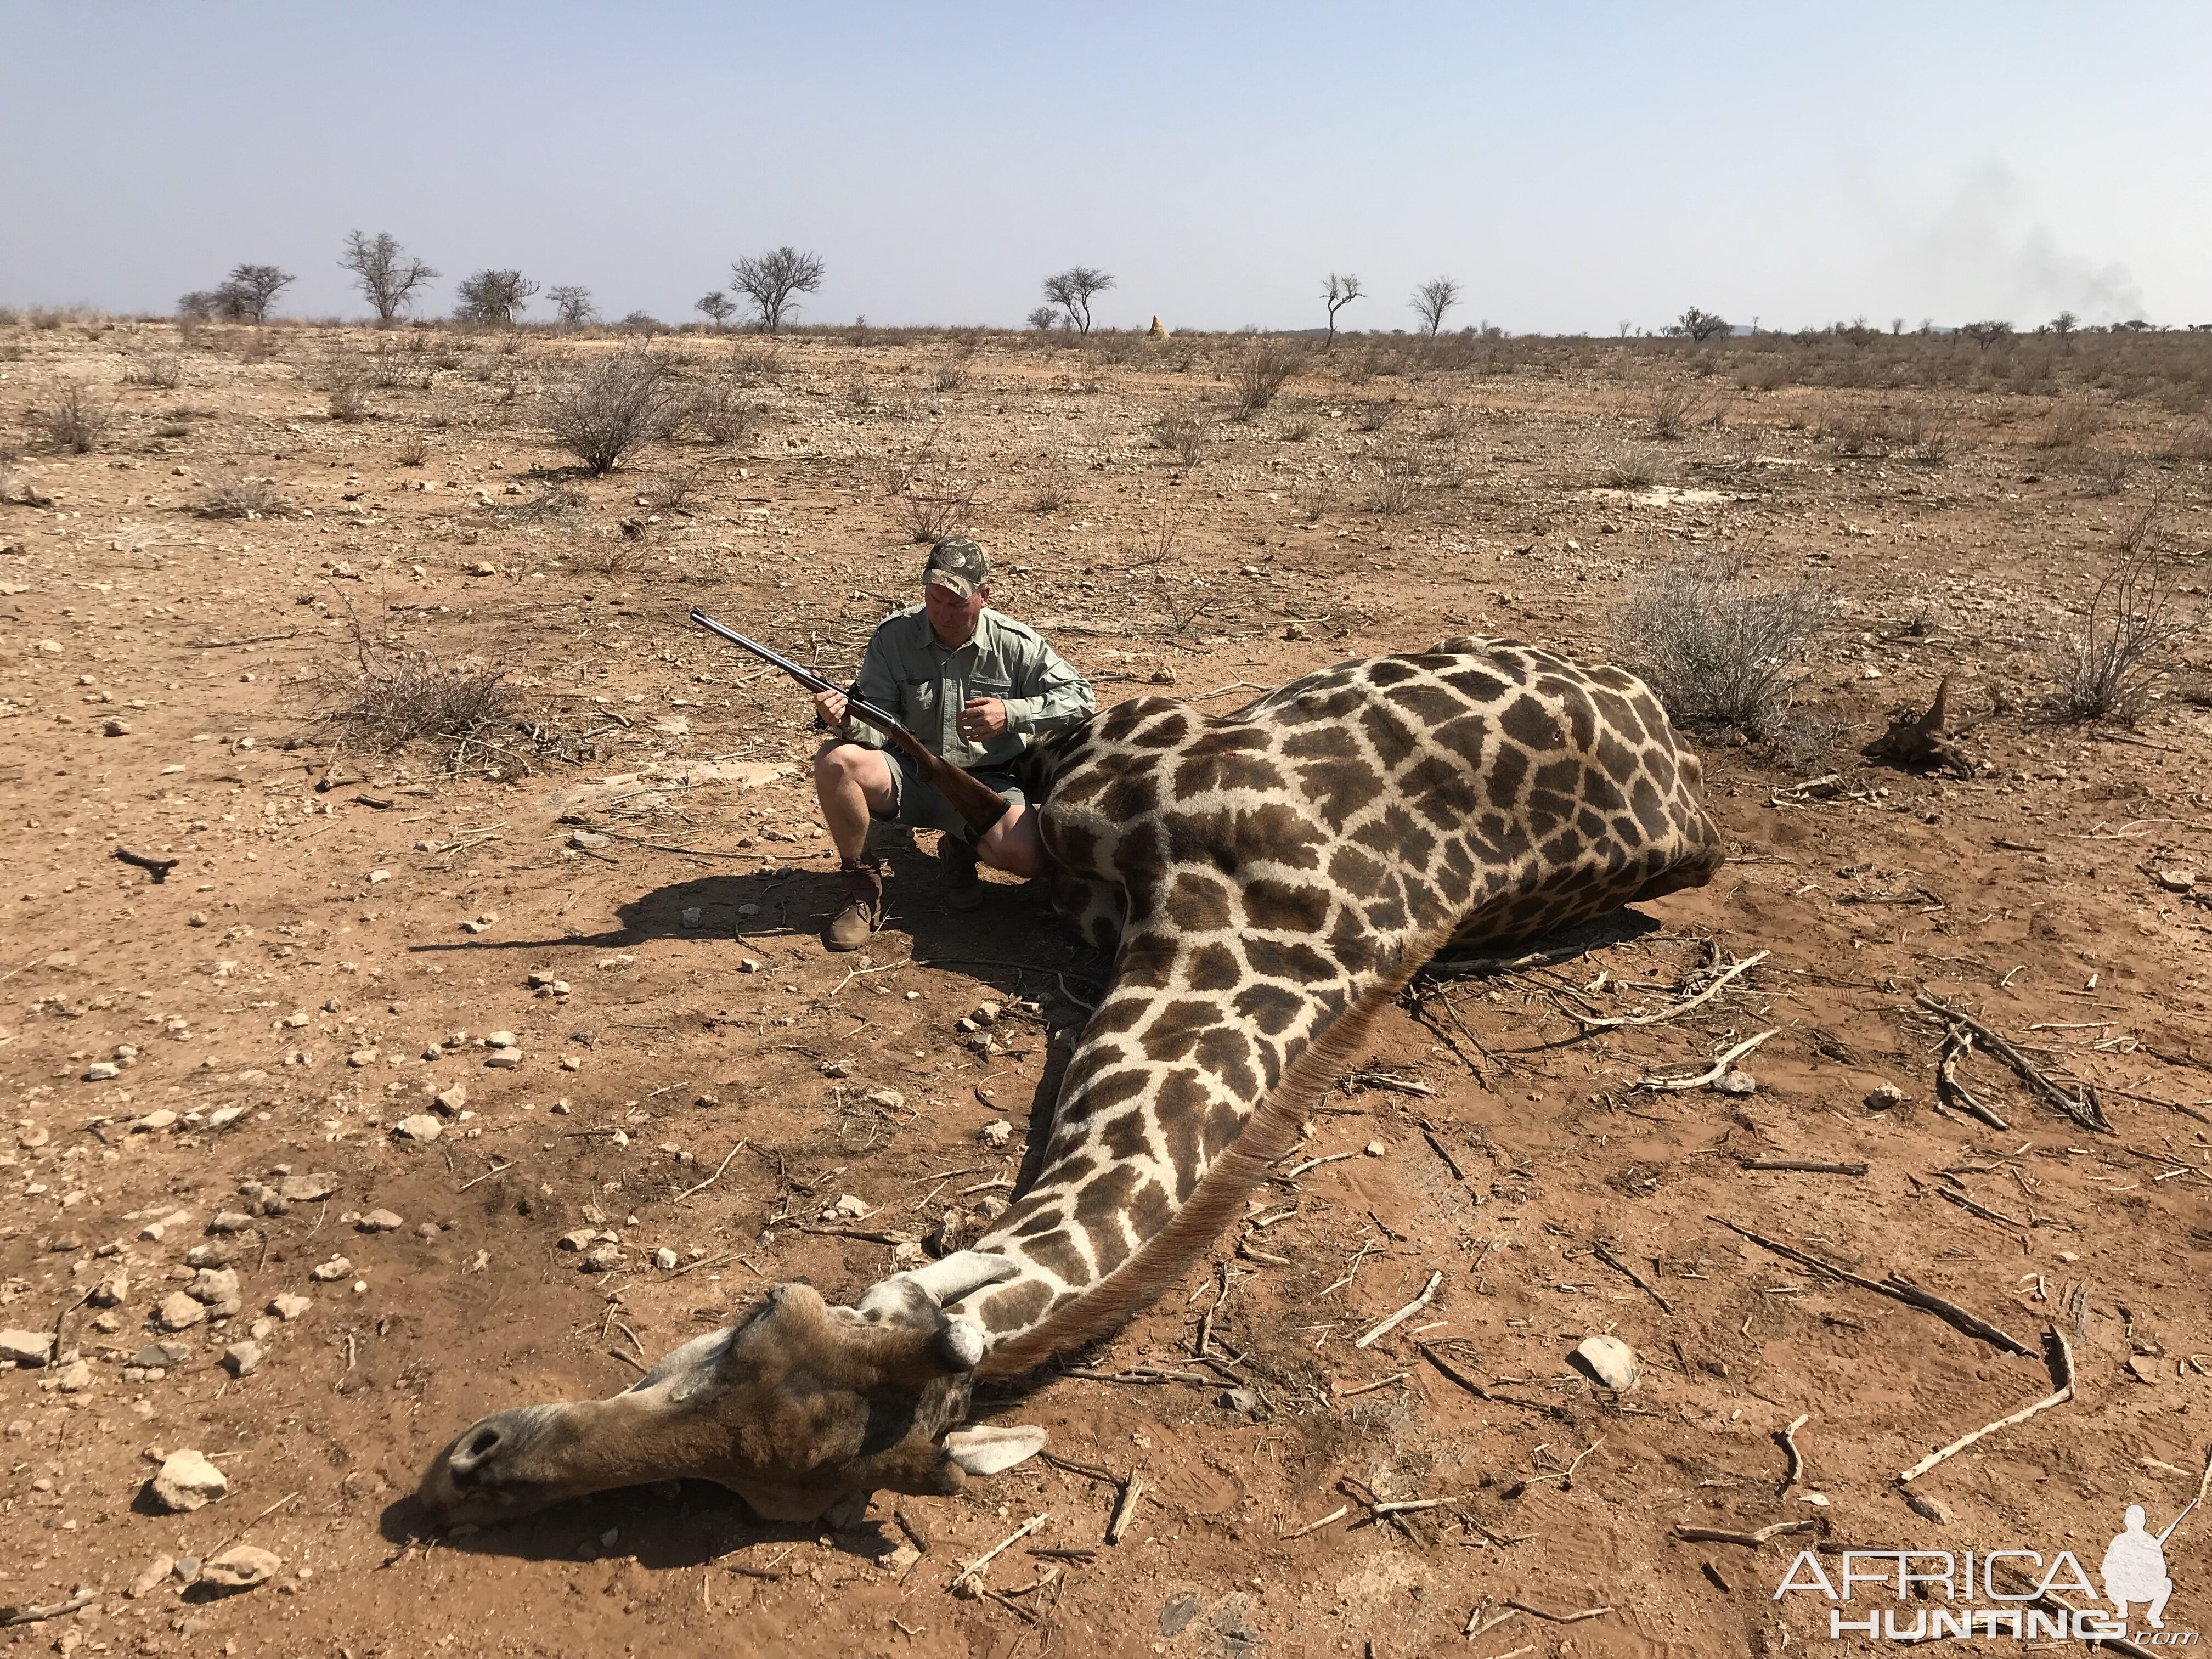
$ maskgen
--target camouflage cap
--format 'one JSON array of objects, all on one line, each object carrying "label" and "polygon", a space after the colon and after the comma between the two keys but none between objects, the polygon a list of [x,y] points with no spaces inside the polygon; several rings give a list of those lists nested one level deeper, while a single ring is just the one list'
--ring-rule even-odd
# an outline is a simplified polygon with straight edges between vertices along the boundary
[{"label": "camouflage cap", "polygon": [[925,566],[924,584],[944,586],[957,597],[966,599],[990,580],[988,556],[975,541],[963,535],[944,538],[934,544]]}]

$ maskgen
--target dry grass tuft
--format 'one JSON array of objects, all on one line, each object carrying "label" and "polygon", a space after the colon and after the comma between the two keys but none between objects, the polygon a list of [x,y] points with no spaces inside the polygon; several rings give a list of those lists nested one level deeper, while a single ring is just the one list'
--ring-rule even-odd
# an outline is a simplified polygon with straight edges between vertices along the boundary
[{"label": "dry grass tuft", "polygon": [[1667,568],[1615,619],[1614,635],[1626,664],[1650,684],[1676,722],[1692,731],[1731,731],[1753,738],[1767,738],[1780,730],[1789,713],[1812,645],[1838,614],[1830,595],[1811,586],[1766,590],[1754,587],[1742,561],[1723,556]]},{"label": "dry grass tuft", "polygon": [[45,402],[30,411],[28,418],[54,447],[71,453],[86,453],[94,449],[112,422],[112,410],[106,400],[91,383],[73,377],[57,380]]},{"label": "dry grass tuft", "polygon": [[457,744],[453,762],[457,767],[467,744],[514,720],[514,692],[503,684],[507,668],[471,657],[447,658],[419,649],[383,649],[372,645],[356,621],[355,627],[356,659],[335,704],[324,716],[347,747],[386,754],[422,739]]},{"label": "dry grass tuft", "polygon": [[576,456],[594,476],[605,475],[636,448],[667,434],[676,413],[677,392],[673,383],[674,366],[666,356],[639,348],[571,364],[557,374],[546,390],[544,415],[554,441]]},{"label": "dry grass tuft", "polygon": [[250,520],[283,515],[289,511],[289,503],[271,479],[232,471],[209,480],[193,510],[202,517]]},{"label": "dry grass tuft", "polygon": [[2130,723],[2139,717],[2158,685],[2176,671],[2181,645],[2204,621],[2185,609],[2172,558],[2156,532],[2153,513],[2146,510],[2122,535],[2082,616],[2058,641],[2045,665],[2055,684],[2046,704],[2057,718],[2075,722],[2113,719]]}]

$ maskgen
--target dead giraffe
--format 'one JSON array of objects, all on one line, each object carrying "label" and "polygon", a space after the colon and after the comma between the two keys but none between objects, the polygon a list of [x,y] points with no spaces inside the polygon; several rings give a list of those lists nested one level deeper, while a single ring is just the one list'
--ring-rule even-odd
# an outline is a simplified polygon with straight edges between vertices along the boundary
[{"label": "dead giraffe", "polygon": [[1375,1018],[1430,957],[1448,944],[1527,937],[1710,880],[1723,854],[1699,799],[1700,772],[1648,689],[1616,667],[1584,668],[1534,647],[1457,638],[1430,653],[1348,662],[1304,678],[1223,718],[1162,696],[1125,701],[1057,741],[1042,827],[1055,904],[1088,940],[1115,957],[1110,989],[1081,1038],[1016,1203],[974,1247],[876,1284],[848,1307],[830,1306],[807,1285],[777,1285],[738,1323],[678,1347],[629,1391],[602,1401],[526,1406],[477,1422],[438,1454],[418,1494],[434,1521],[488,1520],[594,1491],[683,1476],[720,1481],[769,1517],[805,1520],[878,1490],[946,1494],[1036,1449],[1042,1430],[961,1430],[974,1376],[1016,1373],[1113,1328],[1181,1278],[1358,1051]]}]

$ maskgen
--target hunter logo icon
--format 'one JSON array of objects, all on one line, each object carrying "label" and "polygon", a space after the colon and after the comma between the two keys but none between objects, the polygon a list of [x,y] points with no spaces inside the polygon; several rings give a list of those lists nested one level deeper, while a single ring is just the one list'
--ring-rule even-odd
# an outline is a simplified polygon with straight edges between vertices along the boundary
[{"label": "hunter logo icon", "polygon": [[2166,1568],[2163,1545],[2199,1501],[2194,1498],[2161,1533],[2153,1535],[2145,1529],[2146,1512],[2142,1505],[2130,1505],[2124,1512],[2124,1530],[2112,1540],[2100,1565],[2106,1598],[2114,1604],[2119,1620],[2127,1620],[2130,1603],[2146,1603],[2145,1616],[2152,1629],[2164,1630],[2162,1613],[2174,1587]]}]

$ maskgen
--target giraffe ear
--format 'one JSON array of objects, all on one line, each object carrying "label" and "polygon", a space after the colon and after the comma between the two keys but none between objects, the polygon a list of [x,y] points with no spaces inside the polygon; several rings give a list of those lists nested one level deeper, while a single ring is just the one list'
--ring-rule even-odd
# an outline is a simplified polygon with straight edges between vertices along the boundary
[{"label": "giraffe ear", "polygon": [[1047,1430],[1032,1425],[1008,1427],[980,1426],[953,1431],[944,1437],[942,1444],[951,1461],[968,1474],[986,1477],[1015,1467],[1042,1450],[1047,1441]]}]

